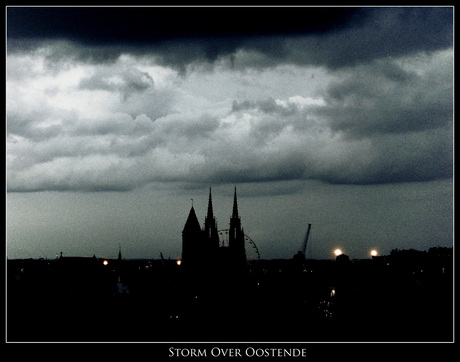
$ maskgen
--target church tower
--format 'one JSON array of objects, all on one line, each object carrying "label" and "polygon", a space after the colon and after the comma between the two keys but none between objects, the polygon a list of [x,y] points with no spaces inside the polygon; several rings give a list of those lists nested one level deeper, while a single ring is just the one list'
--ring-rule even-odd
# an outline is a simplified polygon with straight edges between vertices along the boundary
[{"label": "church tower", "polygon": [[231,251],[232,257],[236,265],[245,265],[246,263],[245,241],[244,232],[241,226],[241,220],[238,214],[238,209],[236,187],[235,187],[233,207],[232,215],[230,219],[229,240],[229,248]]},{"label": "church tower", "polygon": [[203,233],[196,215],[193,205],[192,206],[190,212],[182,232],[182,261],[184,264],[184,266],[197,266],[199,265],[203,255]]},{"label": "church tower", "polygon": [[210,187],[209,192],[208,208],[203,229],[201,227],[192,204],[189,214],[182,233],[182,262],[185,268],[192,272],[192,274],[199,273],[201,279],[207,272],[210,276],[218,270],[227,273],[233,273],[245,270],[246,264],[245,239],[245,235],[241,225],[241,220],[238,214],[238,207],[236,189],[235,187],[233,210],[230,220],[230,227],[228,233],[228,246],[219,246],[219,236],[216,219],[214,216],[212,198],[212,191]]}]

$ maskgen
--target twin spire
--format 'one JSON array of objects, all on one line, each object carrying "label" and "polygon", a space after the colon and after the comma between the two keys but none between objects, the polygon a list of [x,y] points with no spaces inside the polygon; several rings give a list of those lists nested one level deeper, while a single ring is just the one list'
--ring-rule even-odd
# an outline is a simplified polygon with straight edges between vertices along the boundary
[{"label": "twin spire", "polygon": [[[199,223],[192,203],[192,206],[186,223],[183,231],[196,231],[199,227]],[[213,207],[212,200],[212,190],[210,186],[209,192],[208,209],[206,219],[210,221],[214,221]],[[238,214],[237,195],[235,186],[234,197],[232,219],[239,218]]]},{"label": "twin spire", "polygon": [[208,208],[203,229],[201,227],[195,212],[194,206],[191,207],[190,212],[182,233],[183,237],[182,257],[190,266],[194,263],[199,266],[206,260],[219,260],[226,263],[230,262],[236,265],[245,265],[246,259],[244,241],[244,232],[241,226],[241,221],[238,212],[236,186],[234,192],[233,210],[228,231],[226,233],[228,236],[228,246],[221,250],[219,248],[221,247],[219,237],[216,219],[214,216],[212,198],[212,189],[209,188]]},{"label": "twin spire", "polygon": [[[212,190],[210,186],[209,193],[208,207],[207,218],[213,219],[211,218],[214,218],[213,212],[212,197]],[[238,213],[237,196],[236,187],[235,185],[234,194],[234,198],[233,207],[232,218],[239,218]]]}]

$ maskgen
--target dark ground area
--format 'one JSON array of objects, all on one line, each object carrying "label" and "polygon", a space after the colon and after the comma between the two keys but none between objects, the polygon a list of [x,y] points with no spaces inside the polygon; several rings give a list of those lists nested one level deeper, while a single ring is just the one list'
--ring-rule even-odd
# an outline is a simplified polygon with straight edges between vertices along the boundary
[{"label": "dark ground area", "polygon": [[108,265],[103,265],[103,259],[62,257],[57,260],[7,260],[7,341],[230,341],[289,341],[293,342],[320,341],[453,341],[453,263],[452,248],[434,248],[426,252],[411,250],[394,251],[388,256],[365,260],[263,260],[251,263],[247,271],[226,273],[219,270],[203,270],[194,273],[170,260],[108,260]]}]

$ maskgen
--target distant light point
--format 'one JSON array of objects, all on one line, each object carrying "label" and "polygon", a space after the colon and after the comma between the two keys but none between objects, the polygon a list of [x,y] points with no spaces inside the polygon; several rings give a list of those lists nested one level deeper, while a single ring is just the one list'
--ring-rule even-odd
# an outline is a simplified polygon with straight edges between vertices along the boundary
[{"label": "distant light point", "polygon": [[338,256],[342,255],[343,254],[341,249],[335,249],[334,252],[335,255]]},{"label": "distant light point", "polygon": [[378,254],[379,253],[375,250],[373,250],[370,252],[371,256],[377,256]]}]

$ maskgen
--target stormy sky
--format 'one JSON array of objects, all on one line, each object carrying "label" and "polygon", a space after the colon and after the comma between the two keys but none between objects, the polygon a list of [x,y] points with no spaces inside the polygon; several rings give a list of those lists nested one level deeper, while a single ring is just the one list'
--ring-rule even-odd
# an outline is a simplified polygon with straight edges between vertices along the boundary
[{"label": "stormy sky", "polygon": [[126,258],[181,257],[181,233],[193,199],[198,218],[204,223],[209,187],[213,190],[214,211],[220,229],[227,229],[232,208],[233,190],[237,186],[240,214],[245,232],[257,244],[262,258],[289,258],[299,250],[309,221],[313,224],[307,257],[332,258],[332,248],[339,247],[352,258],[367,257],[372,247],[386,255],[394,248],[424,250],[434,246],[452,246],[453,239],[453,9],[449,7],[122,7],[7,7],[6,149],[7,153],[7,257],[54,257],[58,252],[68,255],[116,257],[119,243]]}]

